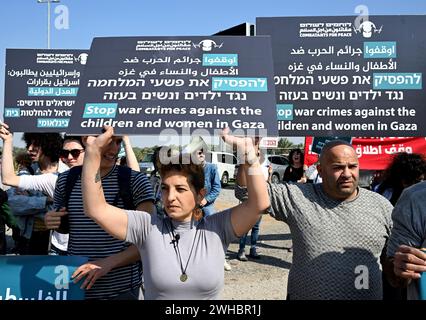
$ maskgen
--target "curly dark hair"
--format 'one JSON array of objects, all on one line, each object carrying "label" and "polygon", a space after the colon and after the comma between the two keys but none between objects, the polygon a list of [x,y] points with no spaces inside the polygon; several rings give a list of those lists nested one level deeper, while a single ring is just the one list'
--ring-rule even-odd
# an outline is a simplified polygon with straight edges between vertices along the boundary
[{"label": "curly dark hair", "polygon": [[403,189],[420,181],[422,176],[426,175],[426,158],[421,154],[412,153],[411,154],[404,152],[395,154],[392,161],[385,171],[383,176],[383,180],[378,189],[378,193],[382,194],[387,189],[392,188],[392,195],[390,202],[395,205],[401,194]]},{"label": "curly dark hair", "polygon": [[44,156],[49,158],[51,162],[59,162],[59,152],[62,148],[63,144],[63,140],[62,136],[58,133],[24,133],[22,139],[26,144],[27,150],[31,144],[41,148],[41,151]]},{"label": "curly dark hair", "polygon": [[301,149],[297,148],[298,149],[292,149],[289,154],[289,161],[290,165],[291,165],[295,164],[293,162],[293,156],[295,153],[299,153],[301,156],[301,162],[303,165],[304,161],[304,154]]},{"label": "curly dark hair", "polygon": [[176,171],[182,174],[188,178],[188,182],[193,186],[197,193],[204,188],[204,169],[202,164],[197,164],[193,162],[191,157],[186,155],[179,154],[178,156],[171,158],[167,164],[160,163],[162,162],[158,160],[157,164],[159,168],[160,176],[163,178],[168,172],[172,171]]},{"label": "curly dark hair", "polygon": [[30,156],[24,151],[23,151],[16,154],[15,159],[16,164],[25,167],[33,176],[34,172],[34,171],[32,167],[31,166],[32,162]]}]

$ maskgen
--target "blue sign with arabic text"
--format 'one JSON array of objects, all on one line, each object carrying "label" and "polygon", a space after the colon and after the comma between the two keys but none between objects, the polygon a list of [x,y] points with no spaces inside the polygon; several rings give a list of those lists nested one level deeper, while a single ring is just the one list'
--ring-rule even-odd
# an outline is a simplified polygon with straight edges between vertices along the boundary
[{"label": "blue sign with arabic text", "polygon": [[0,300],[23,300],[27,301],[38,300],[84,300],[84,290],[80,288],[81,283],[73,284],[71,277],[76,268],[87,262],[87,258],[79,256],[0,256]]}]

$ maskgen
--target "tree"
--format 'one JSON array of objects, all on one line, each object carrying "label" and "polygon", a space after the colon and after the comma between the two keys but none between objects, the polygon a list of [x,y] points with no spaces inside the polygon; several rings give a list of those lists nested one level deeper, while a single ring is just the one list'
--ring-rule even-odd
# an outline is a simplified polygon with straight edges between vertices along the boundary
[{"label": "tree", "polygon": [[295,146],[289,139],[285,138],[281,138],[278,143],[278,148],[285,149],[291,149],[295,147]]},{"label": "tree", "polygon": [[142,157],[143,157],[142,150],[141,148],[137,147],[133,147],[133,150],[138,161],[141,161]]}]

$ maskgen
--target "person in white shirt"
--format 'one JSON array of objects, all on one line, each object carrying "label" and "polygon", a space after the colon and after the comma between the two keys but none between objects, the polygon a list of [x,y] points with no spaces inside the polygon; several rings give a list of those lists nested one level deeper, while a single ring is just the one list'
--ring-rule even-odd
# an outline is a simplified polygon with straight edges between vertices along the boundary
[{"label": "person in white shirt", "polygon": [[[32,190],[41,191],[53,200],[54,191],[59,171],[59,163],[46,166],[41,175],[25,175],[19,176],[15,174],[13,164],[13,136],[7,124],[2,124],[0,130],[0,136],[3,141],[3,151],[1,169],[2,167],[2,182],[10,186],[17,187],[26,190]],[[60,212],[50,211],[45,214],[44,221],[47,228],[53,230],[50,240],[50,254],[66,254],[68,241],[68,234],[60,233],[54,230],[59,228],[61,218],[68,213],[63,210]],[[74,136],[65,136],[62,149],[59,152],[59,157],[65,165],[69,168],[83,164],[84,152],[84,148],[80,137]]]}]

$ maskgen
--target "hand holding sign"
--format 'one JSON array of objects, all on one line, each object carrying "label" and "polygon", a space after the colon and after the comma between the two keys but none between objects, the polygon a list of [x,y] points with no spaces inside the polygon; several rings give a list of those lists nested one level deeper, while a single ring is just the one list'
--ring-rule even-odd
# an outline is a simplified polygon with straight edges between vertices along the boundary
[{"label": "hand holding sign", "polygon": [[111,143],[114,132],[114,131],[113,127],[109,126],[104,126],[103,133],[97,137],[93,136],[87,136],[83,138],[83,142],[86,148],[86,151],[90,152],[91,151],[97,152],[99,153]]},{"label": "hand holding sign", "polygon": [[234,136],[229,134],[230,130],[229,128],[224,128],[221,133],[222,139],[228,144],[232,146],[236,146],[238,155],[245,163],[249,163],[251,164],[257,160],[257,154],[255,145],[256,143],[252,137],[247,137],[243,138]]},{"label": "hand holding sign", "polygon": [[13,136],[11,132],[9,130],[9,126],[5,123],[0,122],[0,137],[4,142],[9,141],[13,141]]}]

